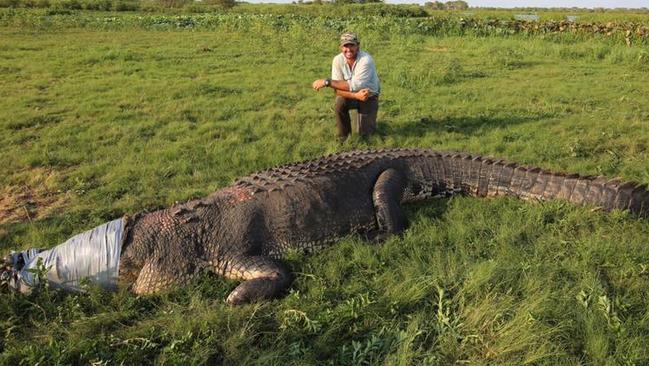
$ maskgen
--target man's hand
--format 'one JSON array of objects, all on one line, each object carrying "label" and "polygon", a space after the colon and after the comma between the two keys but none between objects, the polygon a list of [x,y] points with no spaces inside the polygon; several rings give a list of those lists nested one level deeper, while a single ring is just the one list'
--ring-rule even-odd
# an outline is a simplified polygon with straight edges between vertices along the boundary
[{"label": "man's hand", "polygon": [[356,92],[353,92],[336,89],[336,95],[344,98],[357,100],[363,102],[367,101],[371,95],[371,94],[368,88],[364,88]]},{"label": "man's hand", "polygon": [[319,80],[315,80],[312,84],[313,89],[317,91],[321,90],[320,89],[325,87],[325,80],[321,79],[317,79]]},{"label": "man's hand", "polygon": [[357,100],[365,102],[369,97],[370,95],[370,93],[369,89],[365,88],[366,89],[362,89],[355,93],[355,96]]}]

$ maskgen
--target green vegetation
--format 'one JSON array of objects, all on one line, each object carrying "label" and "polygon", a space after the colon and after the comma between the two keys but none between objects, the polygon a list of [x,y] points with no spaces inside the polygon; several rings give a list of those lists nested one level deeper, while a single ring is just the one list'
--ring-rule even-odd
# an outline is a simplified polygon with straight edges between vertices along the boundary
[{"label": "green vegetation", "polygon": [[[0,24],[20,29],[45,30],[84,28],[108,30],[137,28],[144,29],[184,29],[217,30],[222,29],[244,31],[255,29],[304,33],[327,33],[334,29],[341,31],[353,27],[360,31],[381,32],[389,34],[439,36],[496,36],[505,37],[519,35],[556,39],[562,41],[584,40],[593,38],[633,45],[649,45],[649,26],[644,21],[595,23],[559,21],[540,22],[483,17],[464,18],[451,15],[421,17],[422,8],[402,7],[389,8],[382,4],[367,6],[360,5],[319,7],[305,7],[301,9],[340,10],[341,17],[319,16],[309,13],[287,14],[284,7],[275,12],[258,13],[246,11],[185,14],[135,13],[120,14],[101,12],[82,12],[63,9],[32,10],[20,9],[0,9]],[[356,9],[364,9],[364,15],[356,15]]]},{"label": "green vegetation", "polygon": [[[150,210],[209,193],[252,171],[343,150],[382,147],[425,147],[501,157],[554,170],[614,176],[649,183],[649,108],[649,49],[639,41],[627,46],[623,39],[601,36],[460,32],[452,25],[417,31],[417,20],[401,17],[272,16],[241,12],[199,15],[121,14],[78,12],[59,14],[11,9],[0,11],[0,244],[2,250],[55,245],[74,234],[124,214]],[[223,301],[235,283],[207,275],[188,288],[143,298],[89,288],[88,294],[63,294],[44,288],[28,297],[14,294],[0,296],[0,364],[176,364],[197,363],[254,364],[503,364],[649,364],[649,221],[620,212],[605,214],[560,202],[545,203],[456,197],[408,207],[411,226],[405,234],[376,247],[353,236],[315,256],[294,255],[288,263],[298,277],[286,299],[231,309]],[[310,81],[327,75],[341,30],[359,31],[363,47],[375,57],[382,82],[379,133],[366,142],[354,138],[341,147],[335,143],[331,93],[312,91]]]},{"label": "green vegetation", "polygon": [[467,2],[460,0],[458,1],[452,1],[442,2],[438,1],[426,2],[425,6],[434,10],[466,10],[470,8]]}]

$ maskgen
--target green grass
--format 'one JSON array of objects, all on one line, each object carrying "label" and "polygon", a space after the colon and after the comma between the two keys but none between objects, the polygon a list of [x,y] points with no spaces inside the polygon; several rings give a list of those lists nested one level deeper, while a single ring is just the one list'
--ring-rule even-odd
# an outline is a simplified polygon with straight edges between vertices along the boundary
[{"label": "green grass", "polygon": [[[593,23],[579,22],[574,24],[548,19],[541,22],[517,21],[501,15],[493,17],[481,13],[465,17],[458,13],[444,12],[425,17],[425,12],[416,16],[400,13],[399,8],[378,3],[379,8],[373,5],[306,7],[297,7],[294,14],[289,12],[292,7],[280,6],[274,11],[272,6],[249,7],[241,6],[228,11],[218,10],[209,11],[204,9],[195,13],[177,13],[180,11],[139,13],[129,12],[83,11],[64,9],[0,9],[0,26],[18,28],[24,31],[48,31],[68,29],[121,30],[129,29],[166,30],[189,29],[193,30],[277,32],[282,31],[293,33],[322,34],[335,30],[339,32],[351,28],[364,33],[435,36],[498,37],[524,36],[564,42],[578,42],[588,40],[597,40],[605,43],[641,46],[649,44],[649,28],[647,24],[649,17],[640,13],[635,21],[605,21],[604,17]],[[299,10],[319,9],[318,13],[300,11]],[[383,13],[384,9],[393,9],[394,14],[387,12]],[[360,12],[353,12],[357,7]]]},{"label": "green grass", "polygon": [[[375,58],[382,84],[378,134],[365,142],[355,138],[342,146],[335,144],[331,93],[310,90],[311,80],[327,76],[336,47],[337,28],[273,28],[253,22],[249,31],[235,27],[195,30],[112,29],[64,29],[0,28],[0,182],[2,188],[0,236],[1,249],[56,245],[69,236],[126,213],[134,213],[209,194],[242,175],[271,166],[353,148],[410,146],[464,151],[581,174],[604,174],[649,183],[648,121],[649,49],[593,39],[538,39],[530,37],[462,37],[388,33],[351,20],[348,27],[361,32],[362,44]],[[44,291],[29,297],[6,295],[0,297],[1,363],[10,364],[160,363],[291,364],[539,364],[645,364],[649,362],[649,283],[648,222],[619,211],[609,215],[560,202],[532,203],[514,200],[458,197],[408,207],[409,230],[378,247],[352,237],[313,257],[295,255],[287,262],[298,278],[286,299],[236,308],[225,306],[224,299],[236,283],[207,275],[188,288],[140,299],[125,292],[106,293],[92,289],[84,295]]]}]

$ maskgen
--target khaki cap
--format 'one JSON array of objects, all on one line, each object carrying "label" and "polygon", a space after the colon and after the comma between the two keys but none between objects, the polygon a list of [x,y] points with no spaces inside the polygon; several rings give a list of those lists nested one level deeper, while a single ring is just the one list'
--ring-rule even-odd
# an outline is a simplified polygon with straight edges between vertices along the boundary
[{"label": "khaki cap", "polygon": [[342,46],[348,44],[352,44],[359,45],[360,43],[358,36],[354,33],[346,32],[348,33],[343,33],[340,38],[340,46]]}]

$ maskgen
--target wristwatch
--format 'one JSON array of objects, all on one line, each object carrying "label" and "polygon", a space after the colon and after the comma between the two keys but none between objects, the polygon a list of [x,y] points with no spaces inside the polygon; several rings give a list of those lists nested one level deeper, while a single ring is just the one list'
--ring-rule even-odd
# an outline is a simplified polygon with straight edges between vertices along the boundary
[{"label": "wristwatch", "polygon": [[332,79],[328,78],[324,80],[324,84],[327,88],[328,87],[331,85],[331,80]]}]

